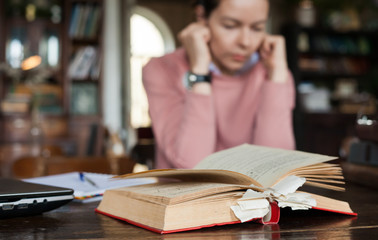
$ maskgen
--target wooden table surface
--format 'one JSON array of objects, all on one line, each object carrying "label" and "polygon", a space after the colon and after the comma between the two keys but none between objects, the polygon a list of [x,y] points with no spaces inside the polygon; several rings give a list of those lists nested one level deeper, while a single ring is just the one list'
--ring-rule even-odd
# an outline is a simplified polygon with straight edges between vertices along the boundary
[{"label": "wooden table surface", "polygon": [[4,219],[0,220],[0,239],[192,239],[259,239],[365,239],[376,239],[378,235],[378,191],[353,184],[347,183],[347,191],[343,193],[336,193],[324,190],[316,192],[332,195],[336,198],[348,201],[354,211],[358,213],[358,217],[354,217],[315,211],[292,211],[283,209],[281,216],[280,223],[276,225],[261,225],[257,223],[247,223],[216,227],[186,232],[162,235],[110,218],[94,212],[98,202],[84,203],[72,202],[55,210],[40,215],[20,218]]}]

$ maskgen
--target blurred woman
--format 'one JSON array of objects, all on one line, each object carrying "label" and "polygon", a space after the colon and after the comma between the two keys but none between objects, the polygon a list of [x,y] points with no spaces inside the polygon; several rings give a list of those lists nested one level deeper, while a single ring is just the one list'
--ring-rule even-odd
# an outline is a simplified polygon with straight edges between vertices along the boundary
[{"label": "blurred woman", "polygon": [[269,12],[269,0],[203,0],[197,7],[198,21],[190,24],[178,34],[183,47],[174,52],[159,58],[152,59],[143,70],[143,81],[148,97],[153,129],[157,144],[156,168],[191,168],[211,153],[245,143],[289,149],[295,149],[292,125],[292,113],[295,95],[293,80],[287,66],[284,37],[267,34],[266,29]]}]

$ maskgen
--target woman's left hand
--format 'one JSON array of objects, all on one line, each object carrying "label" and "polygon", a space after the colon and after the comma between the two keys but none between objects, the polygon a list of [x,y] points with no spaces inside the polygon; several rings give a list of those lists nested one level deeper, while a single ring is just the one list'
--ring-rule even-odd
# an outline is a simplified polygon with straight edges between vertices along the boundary
[{"label": "woman's left hand", "polygon": [[268,77],[271,81],[276,82],[286,82],[287,78],[288,70],[286,55],[286,51],[285,40],[283,36],[275,35],[266,35],[266,36],[261,45],[260,50],[260,55],[263,62],[268,72]]}]

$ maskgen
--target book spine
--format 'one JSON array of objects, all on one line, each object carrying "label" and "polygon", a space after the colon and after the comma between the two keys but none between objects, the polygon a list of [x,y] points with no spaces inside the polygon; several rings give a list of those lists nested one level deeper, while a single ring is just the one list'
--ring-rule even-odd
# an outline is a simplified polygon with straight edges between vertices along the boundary
[{"label": "book spine", "polygon": [[101,16],[100,15],[100,8],[99,6],[95,6],[93,12],[93,16],[91,20],[88,32],[88,37],[91,38],[95,38],[98,32],[98,28],[99,22]]},{"label": "book spine", "polygon": [[278,202],[270,202],[270,212],[268,215],[261,219],[258,219],[257,221],[265,225],[270,224],[276,224],[279,222],[280,216],[280,208],[277,203]]},{"label": "book spine", "polygon": [[75,36],[76,29],[78,24],[79,10],[79,6],[78,4],[74,4],[73,6],[73,10],[72,11],[70,24],[69,31],[69,36],[72,38],[76,37]]}]

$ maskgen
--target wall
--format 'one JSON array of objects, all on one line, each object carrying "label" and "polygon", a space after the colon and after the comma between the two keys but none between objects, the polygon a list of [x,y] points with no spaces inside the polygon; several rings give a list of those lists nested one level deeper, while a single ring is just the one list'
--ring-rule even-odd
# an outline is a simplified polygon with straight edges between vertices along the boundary
[{"label": "wall", "polygon": [[180,45],[177,40],[177,34],[187,25],[192,21],[194,16],[191,10],[191,0],[162,0],[156,1],[158,0],[137,0],[137,4],[144,7],[148,8],[154,11],[158,14],[163,18],[170,28],[176,40],[176,46]]},{"label": "wall", "polygon": [[103,89],[104,97],[103,105],[104,113],[104,124],[111,129],[116,131],[120,130],[122,125],[121,120],[121,104],[122,94],[121,90],[122,72],[122,67],[121,60],[122,56],[121,47],[121,33],[122,35],[120,16],[120,4],[119,0],[107,0],[105,3],[104,36],[104,63],[103,61],[104,69],[104,91]]}]

